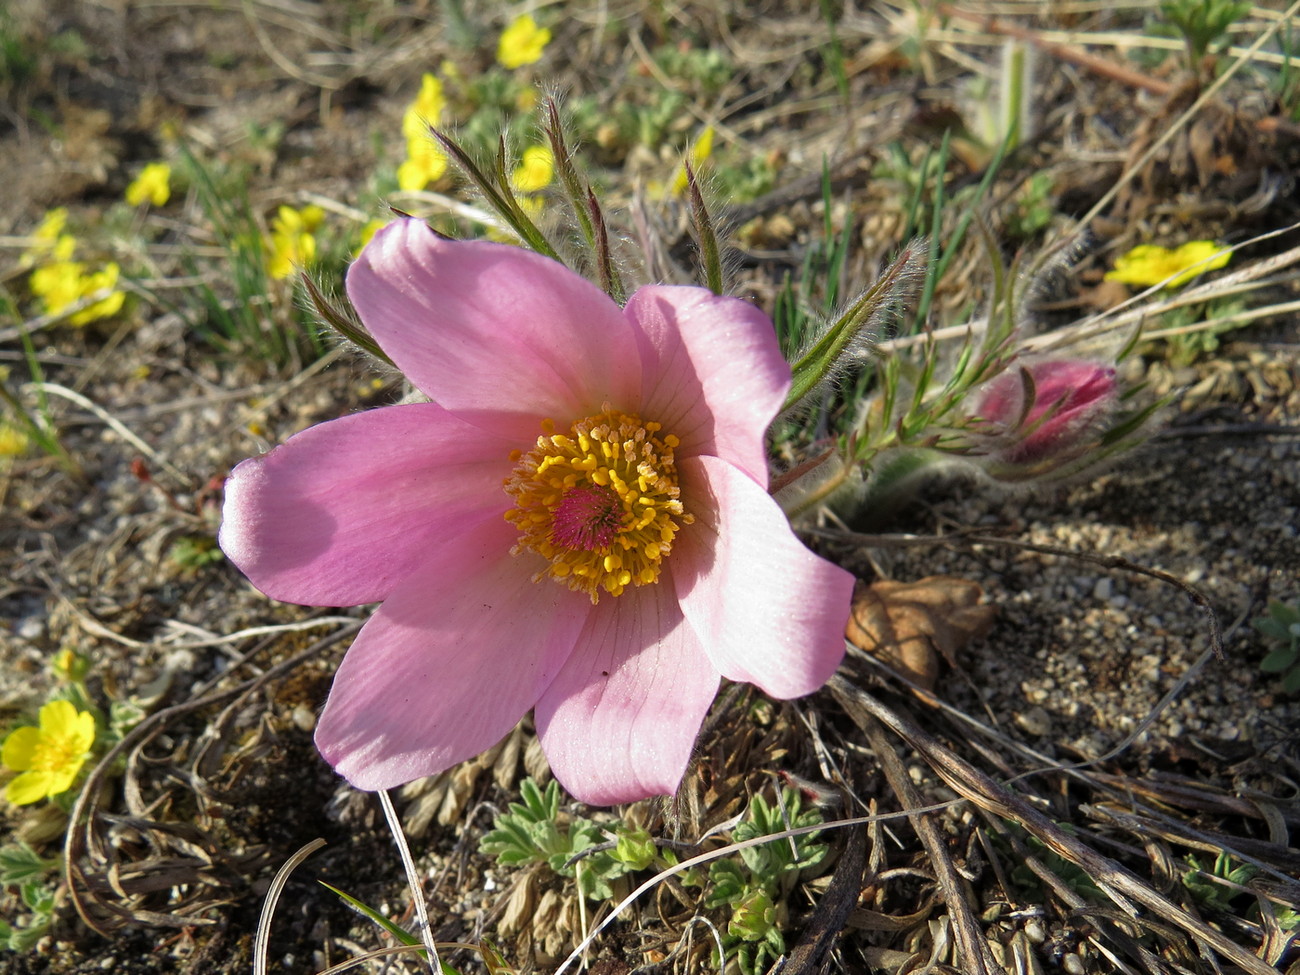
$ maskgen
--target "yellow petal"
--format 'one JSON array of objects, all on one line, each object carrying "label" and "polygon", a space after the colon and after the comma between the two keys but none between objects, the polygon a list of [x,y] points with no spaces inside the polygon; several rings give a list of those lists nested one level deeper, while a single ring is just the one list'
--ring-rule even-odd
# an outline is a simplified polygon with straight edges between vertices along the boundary
[{"label": "yellow petal", "polygon": [[515,190],[524,193],[532,193],[542,189],[551,183],[554,173],[554,162],[551,150],[543,146],[531,146],[524,150],[520,165],[514,170],[511,181]]},{"label": "yellow petal", "polygon": [[41,708],[39,717],[40,733],[42,737],[69,737],[75,729],[78,713],[76,707],[70,702],[66,700],[55,700],[47,703]]},{"label": "yellow petal", "polygon": [[45,772],[29,771],[20,775],[8,784],[5,794],[8,801],[16,805],[25,805],[39,801],[49,795],[50,775]]},{"label": "yellow petal", "polygon": [[427,73],[423,75],[421,89],[415,100],[404,114],[402,126],[403,135],[407,140],[422,136],[427,137],[427,127],[438,125],[445,105],[441,82],[433,74]]},{"label": "yellow petal", "polygon": [[1114,269],[1105,275],[1105,279],[1141,287],[1148,287],[1161,284],[1170,289],[1181,287],[1205,271],[1224,267],[1232,254],[1213,241],[1190,241],[1173,250],[1157,245],[1139,245],[1116,259]]},{"label": "yellow petal", "polygon": [[530,14],[521,14],[502,33],[499,40],[497,59],[502,66],[511,70],[535,62],[540,59],[544,49],[551,39],[551,31],[546,28],[540,28]]},{"label": "yellow petal", "polygon": [[0,755],[0,759],[6,767],[16,771],[25,771],[30,768],[41,734],[37,727],[25,726],[12,731],[6,738]]},{"label": "yellow petal", "polygon": [[70,749],[77,753],[89,753],[94,744],[96,735],[95,717],[88,711],[78,712],[72,732],[69,745]]},{"label": "yellow petal", "polygon": [[76,777],[84,763],[84,757],[67,763],[47,773],[46,794],[50,796],[54,796],[67,791],[71,788]]},{"label": "yellow petal", "polygon": [[125,201],[132,206],[139,206],[147,201],[154,206],[161,206],[166,203],[170,196],[170,166],[163,162],[154,162],[146,165],[125,192]]}]

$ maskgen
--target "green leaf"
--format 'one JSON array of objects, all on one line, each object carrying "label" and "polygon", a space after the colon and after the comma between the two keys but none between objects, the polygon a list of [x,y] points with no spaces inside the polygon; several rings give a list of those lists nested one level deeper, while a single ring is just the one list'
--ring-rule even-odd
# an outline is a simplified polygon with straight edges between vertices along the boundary
[{"label": "green leaf", "polygon": [[1282,682],[1282,688],[1285,693],[1295,693],[1300,690],[1300,666],[1297,666],[1288,672]]},{"label": "green leaf", "polygon": [[377,911],[358,899],[322,880],[317,880],[320,884],[335,894],[352,907],[386,931],[402,944],[412,946],[421,944],[421,940],[404,929]]},{"label": "green leaf", "polygon": [[1269,653],[1260,663],[1260,670],[1266,673],[1280,673],[1287,669],[1297,662],[1297,653],[1292,647],[1280,647]]},{"label": "green leaf", "polygon": [[0,848],[0,885],[8,885],[19,884],[39,877],[59,867],[60,861],[56,858],[43,858],[26,843],[21,841]]}]

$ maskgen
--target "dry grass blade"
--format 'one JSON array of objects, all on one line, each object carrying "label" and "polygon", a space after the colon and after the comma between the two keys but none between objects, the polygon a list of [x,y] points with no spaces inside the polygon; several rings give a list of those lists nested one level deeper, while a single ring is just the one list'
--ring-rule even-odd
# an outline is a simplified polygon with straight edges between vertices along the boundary
[{"label": "dry grass blade", "polygon": [[1186,912],[1120,864],[1100,854],[1063,829],[1019,795],[1001,785],[943,745],[906,716],[838,676],[830,684],[834,696],[861,727],[873,719],[885,725],[919,753],[950,787],[982,809],[1019,824],[1059,856],[1080,867],[1130,918],[1139,918],[1130,900],[1155,914],[1158,918],[1202,942],[1251,975],[1269,975],[1274,969],[1215,929]]},{"label": "dry grass blade", "polygon": [[253,975],[267,975],[267,958],[271,924],[275,908],[285,885],[293,871],[315,851],[326,845],[324,838],[317,838],[299,849],[276,873],[265,897],[255,936],[253,959]]},{"label": "dry grass blade", "polygon": [[[140,750],[179,718],[248,694],[299,666],[336,642],[355,633],[361,624],[354,622],[281,661],[255,677],[223,690],[200,687],[191,699],[150,714],[118,742],[91,771],[69,815],[63,855],[63,870],[71,901],[79,916],[91,929],[108,938],[113,928],[142,923],[170,927],[185,927],[212,922],[194,915],[206,905],[224,898],[221,891],[231,877],[248,876],[267,867],[269,850],[252,850],[245,854],[232,854],[195,826],[188,826],[182,838],[199,857],[152,859],[145,867],[123,869],[121,859],[125,854],[122,845],[105,841],[99,831],[114,821],[95,809],[116,762],[125,754],[138,755]],[[176,824],[140,820],[134,827],[161,849],[171,848],[167,837],[177,834]],[[187,894],[166,913],[145,908],[140,898],[161,889],[184,889]],[[245,659],[275,645],[273,637],[256,646]],[[164,888],[157,886],[161,877],[173,882]],[[128,782],[126,789],[129,795],[135,787]]]},{"label": "dry grass blade", "polygon": [[892,789],[907,812],[911,823],[921,841],[932,864],[953,924],[955,959],[962,971],[975,975],[994,975],[1000,967],[992,956],[979,924],[978,915],[968,900],[965,886],[953,863],[945,839],[930,815],[912,812],[923,804],[892,744],[887,738],[879,720],[860,720],[860,713],[850,711],[851,715],[865,735]]}]

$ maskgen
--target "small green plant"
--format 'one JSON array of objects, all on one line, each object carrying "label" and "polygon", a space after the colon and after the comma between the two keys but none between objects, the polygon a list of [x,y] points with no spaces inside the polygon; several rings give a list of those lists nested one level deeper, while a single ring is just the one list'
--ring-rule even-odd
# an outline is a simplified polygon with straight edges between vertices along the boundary
[{"label": "small green plant", "polygon": [[55,893],[47,884],[38,879],[32,879],[18,885],[18,891],[21,902],[26,911],[20,920],[11,922],[0,918],[0,948],[22,953],[32,948],[48,931],[53,920],[55,904]]},{"label": "small green plant", "polygon": [[1161,0],[1160,12],[1165,22],[1180,34],[1184,42],[1189,68],[1195,72],[1206,54],[1223,43],[1232,24],[1250,12],[1251,4],[1242,0]]},{"label": "small green plant", "polygon": [[208,565],[221,561],[225,557],[213,537],[206,535],[186,535],[176,540],[168,549],[168,560],[183,573],[194,573]]},{"label": "small green plant", "polygon": [[0,947],[15,951],[25,951],[32,947],[48,929],[53,917],[54,893],[44,878],[59,867],[59,859],[42,857],[27,844],[20,841],[0,848],[0,887],[9,888],[16,887],[21,904],[26,910],[26,916],[20,921],[7,921],[0,918]]},{"label": "small green plant", "polygon": [[[1103,902],[1107,899],[1087,871],[1056,853],[1018,824],[1005,822],[1007,836],[1018,838],[1024,846],[1018,847],[1000,834],[993,834],[994,845],[1007,856],[1009,861],[1015,864],[1009,872],[1009,880],[1017,889],[1025,891],[1027,896],[1041,898],[1045,893],[1044,881],[1023,860],[1021,853],[1024,849],[1075,893],[1093,902]],[[1058,827],[1073,835],[1078,833],[1071,823],[1057,822]]]},{"label": "small green plant", "polygon": [[[745,975],[766,971],[787,950],[782,930],[786,921],[786,900],[797,881],[824,862],[829,849],[817,831],[801,835],[781,838],[741,850],[737,858],[720,859],[710,866],[709,877],[711,888],[704,902],[707,908],[729,907],[732,914],[722,937],[729,962],[733,960]],[[731,840],[736,843],[819,824],[824,820],[816,808],[803,809],[798,792],[785,788],[779,803],[770,804],[760,795],[754,795],[744,820],[732,831]]]},{"label": "small green plant", "polygon": [[533,779],[527,778],[520,785],[522,803],[511,803],[508,811],[494,819],[494,828],[479,841],[481,852],[496,857],[499,863],[510,865],[545,864],[558,876],[574,879],[583,895],[592,900],[608,900],[614,896],[609,882],[637,868],[639,854],[629,855],[630,862],[619,859],[617,846],[613,852],[603,849],[581,856],[586,851],[606,843],[605,832],[597,823],[576,816],[563,823],[560,812],[560,793],[558,783],[552,780],[543,791]]},{"label": "small green plant", "polygon": [[1015,208],[1007,217],[1006,231],[1010,236],[1021,239],[1029,238],[1050,225],[1054,212],[1050,198],[1053,182],[1052,174],[1041,170],[1028,178],[1014,198]]},{"label": "small green plant", "polygon": [[[1230,901],[1242,892],[1229,885],[1242,886],[1258,873],[1258,869],[1250,864],[1233,865],[1233,859],[1225,852],[1219,852],[1211,866],[1205,866],[1196,855],[1188,855],[1184,860],[1190,867],[1182,876],[1182,883],[1192,895],[1206,907],[1223,912],[1234,912]],[[1223,879],[1226,884],[1216,882],[1210,877]]]},{"label": "small green plant", "polygon": [[30,846],[24,842],[19,841],[0,848],[0,886],[18,885],[42,878],[48,873],[58,868],[60,861],[56,858],[43,858]]},{"label": "small green plant", "polygon": [[1300,38],[1293,33],[1291,25],[1287,24],[1280,29],[1276,37],[1282,60],[1280,68],[1269,76],[1270,87],[1284,115],[1295,122],[1300,116]]},{"label": "small green plant", "polygon": [[0,90],[7,93],[30,78],[35,72],[39,57],[39,51],[35,50],[35,45],[10,11],[6,9],[0,11]]},{"label": "small green plant", "polygon": [[[44,388],[44,375],[34,347],[26,329],[19,325],[19,334],[36,399],[36,407],[34,411],[25,406],[17,393],[9,389],[9,367],[0,367],[0,424],[11,433],[5,438],[8,444],[3,453],[12,456],[20,455],[28,444],[34,444],[67,474],[80,480],[85,476],[80,466],[62,444]],[[7,305],[15,321],[19,320],[12,304],[4,293],[0,291],[0,303]]]},{"label": "small green plant", "polygon": [[1300,605],[1288,605],[1277,600],[1271,600],[1266,616],[1254,621],[1255,628],[1270,641],[1278,645],[1260,662],[1260,669],[1265,673],[1282,675],[1282,689],[1288,693],[1300,692]]},{"label": "small green plant", "polygon": [[[1233,316],[1245,311],[1247,303],[1237,298],[1223,298],[1200,304],[1179,306],[1161,315],[1154,330],[1168,333],[1161,338],[1165,358],[1173,368],[1183,368],[1218,350],[1221,336],[1242,327],[1245,323],[1242,319],[1232,320]],[[1222,323],[1207,327],[1195,328],[1201,323],[1212,322],[1224,318]]]},{"label": "small green plant", "polygon": [[[277,367],[295,369],[305,357],[314,359],[324,352],[323,342],[294,299],[293,285],[273,279],[271,260],[275,255],[275,240],[263,233],[254,216],[247,197],[247,169],[237,165],[224,166],[200,158],[182,146],[181,169],[186,182],[193,187],[218,244],[226,253],[230,268],[220,276],[233,286],[233,295],[225,294],[207,282],[211,279],[195,256],[186,258],[187,270],[203,283],[187,291],[185,303],[175,309],[204,341],[226,354],[256,358]],[[298,260],[310,260],[310,256],[300,252]]]}]

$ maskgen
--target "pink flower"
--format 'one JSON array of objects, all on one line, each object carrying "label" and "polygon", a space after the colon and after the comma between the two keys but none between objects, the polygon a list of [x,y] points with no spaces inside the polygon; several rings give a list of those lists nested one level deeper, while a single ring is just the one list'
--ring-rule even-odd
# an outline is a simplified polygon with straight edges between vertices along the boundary
[{"label": "pink flower", "polygon": [[280,600],[325,606],[383,602],[356,638],[341,665],[315,736],[324,758],[359,789],[384,789],[443,770],[492,746],[532,707],[541,742],[557,778],[581,801],[609,804],[675,791],[721,677],[754,683],[776,698],[794,698],[821,687],[840,663],[853,578],[805,550],[768,494],[764,434],[791,382],[768,319],[748,304],[690,287],[645,286],[621,309],[593,285],[553,261],[512,246],[442,240],[417,220],[400,220],[379,232],[347,275],[348,294],[366,326],[399,368],[434,402],[384,407],[318,425],[234,469],[227,484],[221,547],[263,592]]},{"label": "pink flower", "polygon": [[[1083,360],[1067,359],[1044,359],[1007,370],[986,384],[975,408],[975,414],[994,425],[999,445],[990,455],[990,474],[1008,479],[1025,479],[1053,471],[1098,446],[1097,429],[1113,411],[1118,395],[1114,369]],[[1026,390],[1032,390],[1032,402],[1026,402]]]}]

